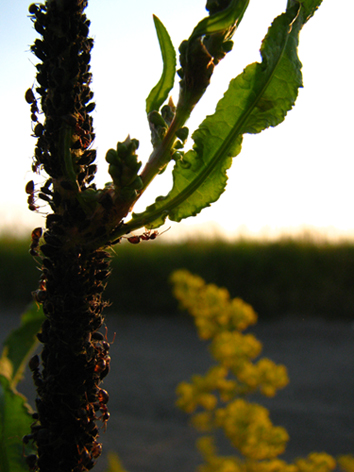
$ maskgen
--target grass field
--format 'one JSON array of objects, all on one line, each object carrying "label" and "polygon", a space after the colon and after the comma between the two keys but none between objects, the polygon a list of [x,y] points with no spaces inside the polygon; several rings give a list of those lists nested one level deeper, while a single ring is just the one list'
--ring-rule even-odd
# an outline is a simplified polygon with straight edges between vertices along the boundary
[{"label": "grass field", "polygon": [[[354,244],[349,243],[335,244],[324,243],[316,244],[310,240],[284,240],[273,242],[240,241],[233,243],[218,241],[210,242],[199,240],[178,244],[169,244],[155,240],[133,245],[125,241],[113,248],[112,255],[112,272],[105,295],[112,303],[110,310],[118,313],[161,314],[173,314],[178,310],[177,303],[172,297],[168,277],[174,269],[185,268],[202,276],[207,282],[226,287],[233,297],[240,297],[253,306],[261,318],[280,316],[284,314],[318,315],[328,318],[354,318]],[[28,253],[30,241],[4,237],[0,241],[0,307],[4,309],[13,308],[21,310],[31,299],[31,291],[36,289],[40,273],[35,262]]]}]

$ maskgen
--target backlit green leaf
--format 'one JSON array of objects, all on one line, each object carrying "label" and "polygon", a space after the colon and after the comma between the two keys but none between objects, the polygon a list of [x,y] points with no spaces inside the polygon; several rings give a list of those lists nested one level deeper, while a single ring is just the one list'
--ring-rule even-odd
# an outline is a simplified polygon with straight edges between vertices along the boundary
[{"label": "backlit green leaf", "polygon": [[17,383],[21,379],[28,359],[30,355],[36,347],[38,343],[36,336],[44,320],[43,310],[37,306],[34,302],[25,313],[21,317],[21,323],[19,327],[11,332],[4,342],[2,354],[0,360],[0,374],[4,375],[10,382],[12,387],[16,387]]},{"label": "backlit green leaf", "polygon": [[[1,472],[28,472],[28,467],[25,461],[23,445],[21,440],[23,436],[30,433],[30,426],[33,421],[25,398],[10,386],[9,380],[0,374],[0,468]],[[33,452],[26,447],[26,453]]]},{"label": "backlit green leaf", "polygon": [[299,89],[302,85],[301,64],[297,56],[298,36],[303,25],[317,8],[322,0],[304,0],[301,4],[297,2],[289,2],[289,7],[286,12],[274,20],[261,46],[262,62],[249,65],[239,76],[231,81],[229,88],[218,104],[214,114],[206,118],[192,136],[195,142],[192,150],[188,151],[182,159],[176,163],[173,173],[173,188],[166,197],[160,197],[142,213],[134,215],[135,223],[143,222],[146,227],[155,228],[163,224],[167,216],[173,221],[179,221],[184,218],[195,215],[218,199],[225,188],[227,178],[226,171],[230,167],[232,160],[241,150],[242,138],[243,133],[258,133],[271,126],[275,126],[283,121],[287,113],[295,103]]},{"label": "backlit green leaf", "polygon": [[151,91],[146,100],[146,110],[147,114],[154,110],[158,111],[161,106],[168,97],[168,95],[173,87],[176,70],[176,54],[170,37],[166,29],[160,20],[154,15],[153,17],[163,61],[163,71],[160,79],[156,85]]},{"label": "backlit green leaf", "polygon": [[28,467],[24,458],[24,452],[29,453],[33,452],[29,445],[24,449],[21,439],[26,434],[30,434],[30,426],[33,421],[29,406],[26,402],[26,398],[16,391],[16,386],[22,376],[29,357],[39,342],[35,336],[39,330],[44,319],[43,311],[34,302],[21,317],[21,323],[19,327],[11,332],[3,343],[3,348],[0,360],[0,472],[28,472]]}]

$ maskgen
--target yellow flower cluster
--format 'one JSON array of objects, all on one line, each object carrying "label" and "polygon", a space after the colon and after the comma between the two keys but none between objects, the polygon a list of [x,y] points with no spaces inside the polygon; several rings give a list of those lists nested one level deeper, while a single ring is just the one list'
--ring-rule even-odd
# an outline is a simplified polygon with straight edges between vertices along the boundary
[{"label": "yellow flower cluster", "polygon": [[325,453],[311,453],[307,458],[303,459],[296,459],[295,463],[299,472],[330,472],[336,468],[336,460],[331,456]]},{"label": "yellow flower cluster", "polygon": [[354,472],[354,456],[349,454],[347,455],[343,455],[338,458],[338,462],[343,471],[348,472]]},{"label": "yellow flower cluster", "polygon": [[213,284],[206,285],[203,279],[199,276],[191,275],[187,270],[177,270],[171,276],[174,296],[179,300],[181,308],[188,310],[190,314],[194,317],[199,336],[203,339],[209,339],[215,336],[220,330],[224,330],[228,331],[233,330],[244,331],[250,324],[255,324],[257,320],[257,316],[252,307],[238,298],[231,300],[229,293],[225,288],[220,288]]},{"label": "yellow flower cluster", "polygon": [[279,459],[275,459],[260,461],[252,459],[244,459],[234,456],[219,456],[215,444],[214,438],[210,436],[204,436],[197,441],[197,446],[205,461],[205,463],[199,467],[199,472],[300,472],[294,464],[287,464],[286,462]]},{"label": "yellow flower cluster", "polygon": [[252,307],[238,298],[232,300],[226,288],[219,288],[213,284],[206,284],[201,277],[190,274],[187,270],[179,270],[172,273],[171,280],[175,297],[179,300],[181,306],[193,314],[200,338],[211,340],[210,352],[218,364],[210,369],[204,376],[197,375],[193,377],[190,383],[183,382],[177,388],[178,398],[177,405],[188,413],[193,413],[198,406],[208,411],[216,408],[219,399],[224,402],[257,391],[269,397],[274,396],[277,390],[286,386],[289,380],[286,369],[283,365],[277,365],[269,359],[263,358],[255,362],[262,350],[262,343],[251,334],[242,333],[250,325],[256,322],[257,316]]},{"label": "yellow flower cluster", "polygon": [[[251,334],[242,333],[246,328],[257,321],[257,316],[251,306],[239,299],[231,299],[228,291],[213,284],[206,285],[203,279],[184,270],[178,270],[172,274],[171,279],[174,294],[183,309],[187,309],[194,318],[200,338],[210,341],[209,351],[218,364],[211,367],[205,375],[194,375],[190,382],[181,382],[177,388],[177,406],[192,416],[192,423],[198,430],[213,434],[220,428],[239,454],[234,456],[221,456],[217,453],[214,436],[204,436],[199,439],[197,444],[205,462],[199,468],[199,472],[330,472],[336,468],[336,459],[324,453],[312,453],[306,458],[297,459],[293,464],[289,464],[277,457],[284,452],[289,438],[286,430],[282,427],[274,426],[270,420],[268,410],[261,405],[249,402],[245,399],[246,395],[257,392],[272,398],[279,389],[285,387],[289,381],[286,368],[266,358],[257,359],[262,351],[262,344]],[[338,458],[338,465],[346,472],[354,472],[354,457],[349,455]]]},{"label": "yellow flower cluster", "polygon": [[222,428],[233,446],[239,450],[241,454],[247,458],[258,460],[269,459],[273,458],[284,452],[289,437],[285,429],[281,427],[274,427],[270,419],[268,410],[260,405],[248,402],[243,399],[239,398],[228,404],[225,408],[217,410],[215,416],[217,426]]}]

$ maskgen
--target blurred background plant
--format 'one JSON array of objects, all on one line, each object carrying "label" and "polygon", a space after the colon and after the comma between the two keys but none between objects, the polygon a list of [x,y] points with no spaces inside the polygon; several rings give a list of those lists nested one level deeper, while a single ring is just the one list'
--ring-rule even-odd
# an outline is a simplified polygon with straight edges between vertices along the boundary
[{"label": "blurred background plant", "polygon": [[[209,350],[216,363],[203,375],[194,375],[190,382],[181,382],[177,388],[177,406],[191,415],[191,422],[196,429],[208,434],[199,438],[197,445],[204,459],[204,464],[197,469],[201,472],[329,472],[338,466],[346,472],[352,472],[354,467],[354,456],[342,455],[337,459],[323,452],[310,454],[305,458],[298,458],[291,465],[278,458],[285,450],[289,437],[287,432],[282,426],[274,426],[270,420],[269,411],[264,407],[248,400],[251,394],[259,393],[270,398],[289,383],[286,366],[276,364],[268,358],[259,358],[263,345],[250,333],[243,333],[249,326],[257,322],[257,316],[252,307],[238,298],[231,299],[228,291],[213,284],[206,284],[202,278],[192,274],[186,270],[178,270],[171,275],[174,295],[179,302],[182,309],[186,309],[193,317],[200,338],[210,341]],[[225,456],[219,455],[216,444],[218,430],[222,430],[237,454]]]}]

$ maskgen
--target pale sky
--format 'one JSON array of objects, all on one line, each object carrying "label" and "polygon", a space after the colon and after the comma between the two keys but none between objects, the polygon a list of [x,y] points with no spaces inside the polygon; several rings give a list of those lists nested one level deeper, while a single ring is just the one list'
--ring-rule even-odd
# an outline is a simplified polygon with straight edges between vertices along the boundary
[{"label": "pale sky", "polygon": [[[353,64],[353,30],[354,0],[324,0],[321,7],[301,32],[299,55],[303,65],[304,88],[300,90],[297,103],[281,125],[256,135],[245,135],[241,154],[234,159],[226,191],[212,207],[178,225],[174,223],[166,235],[169,239],[196,233],[230,236],[243,234],[272,236],[276,234],[301,232],[306,228],[330,236],[354,237],[353,197],[354,154],[351,136],[354,123]],[[132,0],[128,2],[116,0],[92,0],[86,12],[91,21],[91,34],[95,41],[91,62],[96,106],[93,116],[96,134],[97,162],[99,169],[97,183],[100,187],[110,180],[104,158],[106,152],[129,134],[140,141],[139,157],[145,163],[151,151],[150,138],[145,115],[145,98],[160,76],[162,64],[152,18],[153,12],[165,24],[176,49],[183,39],[187,39],[196,23],[206,15],[205,0]],[[24,188],[27,181],[32,180],[31,164],[35,141],[31,136],[30,112],[23,93],[34,84],[36,58],[29,51],[30,45],[38,37],[27,14],[28,1],[18,0],[12,2],[0,0],[0,53],[1,75],[0,79],[1,127],[0,231],[7,229],[30,230],[37,226],[44,226],[44,215],[36,215],[28,210]],[[216,68],[210,88],[187,125],[193,131],[207,114],[211,114],[231,79],[237,75],[251,62],[258,61],[260,44],[273,18],[284,11],[287,0],[252,0],[235,38],[234,50]],[[135,210],[142,211],[160,195],[166,195],[172,185],[168,171],[157,177]],[[178,91],[177,82],[173,96],[177,101]]]}]

